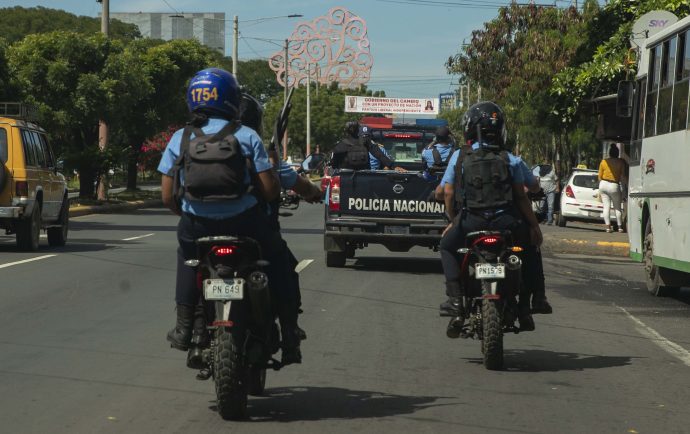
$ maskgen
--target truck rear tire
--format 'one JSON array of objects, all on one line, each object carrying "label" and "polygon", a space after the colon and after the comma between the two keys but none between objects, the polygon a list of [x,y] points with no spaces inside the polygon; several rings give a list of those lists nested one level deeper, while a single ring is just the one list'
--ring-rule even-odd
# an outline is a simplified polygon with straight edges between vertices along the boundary
[{"label": "truck rear tire", "polygon": [[327,267],[332,267],[341,268],[345,266],[346,261],[347,257],[346,252],[330,251],[326,251],[326,263]]}]

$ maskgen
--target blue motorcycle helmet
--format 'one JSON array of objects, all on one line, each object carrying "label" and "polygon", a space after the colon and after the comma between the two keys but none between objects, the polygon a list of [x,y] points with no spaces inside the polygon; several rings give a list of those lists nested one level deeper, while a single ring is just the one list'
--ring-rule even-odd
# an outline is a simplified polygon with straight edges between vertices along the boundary
[{"label": "blue motorcycle helmet", "polygon": [[238,115],[240,103],[241,94],[238,83],[235,77],[229,72],[219,68],[207,68],[196,73],[190,81],[187,91],[187,104],[190,112],[202,112],[208,115],[212,115],[220,116],[227,119],[233,119]]}]

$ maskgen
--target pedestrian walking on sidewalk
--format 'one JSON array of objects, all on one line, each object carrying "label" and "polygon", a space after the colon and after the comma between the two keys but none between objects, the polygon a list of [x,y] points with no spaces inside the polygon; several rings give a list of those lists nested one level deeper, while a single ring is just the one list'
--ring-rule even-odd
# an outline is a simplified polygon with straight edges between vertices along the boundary
[{"label": "pedestrian walking on sidewalk", "polygon": [[609,158],[603,159],[600,164],[598,173],[599,185],[599,192],[603,205],[603,214],[606,230],[608,233],[612,232],[610,213],[612,203],[615,214],[618,227],[618,232],[624,232],[622,218],[622,190],[621,185],[626,179],[626,162],[619,157],[619,151],[616,145],[612,144],[609,150]]},{"label": "pedestrian walking on sidewalk", "polygon": [[559,190],[558,178],[555,172],[555,167],[552,165],[542,165],[541,168],[551,168],[547,173],[542,174],[540,169],[540,175],[539,180],[540,186],[546,198],[544,205],[547,217],[547,225],[553,225],[553,219],[555,200],[556,195]]}]

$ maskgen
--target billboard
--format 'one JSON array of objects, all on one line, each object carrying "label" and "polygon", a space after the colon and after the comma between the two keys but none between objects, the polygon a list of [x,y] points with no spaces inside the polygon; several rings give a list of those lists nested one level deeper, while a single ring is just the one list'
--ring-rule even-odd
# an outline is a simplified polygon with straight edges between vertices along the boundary
[{"label": "billboard", "polygon": [[361,96],[348,96],[345,97],[345,112],[352,113],[377,113],[410,114],[437,115],[439,112],[439,98],[423,98],[419,99],[413,98],[388,98]]},{"label": "billboard", "polygon": [[440,106],[440,111],[442,112],[454,109],[459,108],[457,94],[448,92],[450,93],[443,93],[439,94]]}]

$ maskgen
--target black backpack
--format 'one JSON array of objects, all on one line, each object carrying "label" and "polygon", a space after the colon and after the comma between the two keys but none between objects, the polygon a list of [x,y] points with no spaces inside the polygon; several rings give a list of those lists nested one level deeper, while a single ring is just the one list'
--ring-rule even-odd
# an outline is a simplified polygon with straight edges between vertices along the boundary
[{"label": "black backpack", "polygon": [[370,168],[369,155],[368,147],[360,140],[352,138],[347,138],[342,141],[346,144],[346,155],[341,167],[345,169],[359,170],[368,169]]},{"label": "black backpack", "polygon": [[[211,202],[238,199],[249,191],[249,186],[244,183],[248,172],[248,160],[242,153],[241,146],[233,134],[240,126],[240,122],[230,122],[217,133],[207,135],[200,129],[189,125],[185,127],[180,146],[180,155],[174,165],[174,196],[178,201],[182,199],[198,201],[207,201]],[[183,183],[181,177],[181,171],[184,178]],[[192,132],[196,136],[191,139]]]},{"label": "black backpack", "polygon": [[463,207],[470,210],[483,210],[501,208],[511,205],[513,199],[512,192],[512,179],[509,169],[509,159],[507,151],[486,147],[480,147],[479,149],[469,151],[465,156],[461,154],[457,161],[456,168],[456,201]]}]

